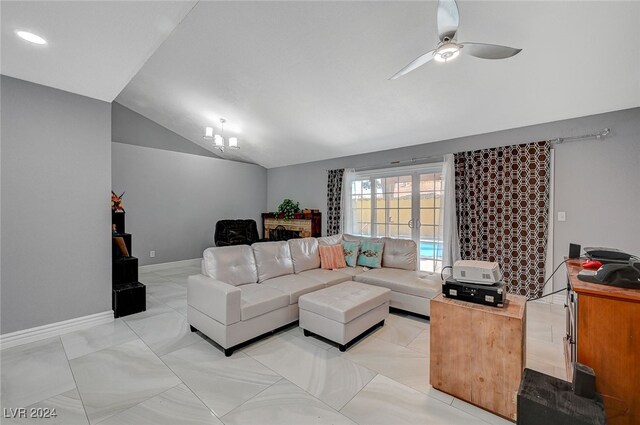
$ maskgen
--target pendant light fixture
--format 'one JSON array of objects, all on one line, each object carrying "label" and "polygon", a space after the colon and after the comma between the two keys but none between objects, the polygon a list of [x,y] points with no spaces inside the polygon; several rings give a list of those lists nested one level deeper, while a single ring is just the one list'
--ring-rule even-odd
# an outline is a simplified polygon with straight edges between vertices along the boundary
[{"label": "pendant light fixture", "polygon": [[226,121],[224,118],[220,118],[220,126],[221,130],[220,134],[216,134],[214,135],[212,127],[206,127],[204,139],[213,141],[213,147],[223,152],[227,149],[239,149],[238,141],[237,137],[230,137],[226,140],[227,144],[225,146],[224,129],[224,125]]}]

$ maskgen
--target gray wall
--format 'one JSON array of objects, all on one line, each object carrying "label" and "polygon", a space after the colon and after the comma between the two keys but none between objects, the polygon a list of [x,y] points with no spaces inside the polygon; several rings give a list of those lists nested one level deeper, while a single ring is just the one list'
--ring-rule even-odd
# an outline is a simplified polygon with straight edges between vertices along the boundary
[{"label": "gray wall", "polygon": [[[154,264],[202,257],[203,250],[213,245],[213,234],[216,222],[221,219],[232,218],[254,218],[261,229],[261,214],[266,209],[266,170],[260,166],[195,155],[112,142],[112,187],[118,194],[124,191],[123,204],[126,211],[126,231],[132,234],[133,255],[139,257],[139,265]],[[152,250],[156,250],[156,257],[151,259],[148,253]]]},{"label": "gray wall", "polygon": [[[557,146],[555,152],[555,203],[554,220],[559,210],[567,212],[567,222],[555,222],[554,253],[555,264],[559,264],[567,252],[569,242],[578,242],[584,246],[599,245],[618,247],[640,255],[640,147],[640,108],[626,110],[479,135],[367,154],[277,168],[268,170],[268,210],[272,212],[284,198],[291,198],[300,202],[302,207],[317,208],[326,213],[326,169],[355,168],[388,163],[392,161],[528,142],[589,133],[608,127],[613,129],[612,135],[602,141],[592,140],[567,143]],[[554,285],[559,288],[565,283],[560,271]],[[326,220],[322,227],[325,232]]]},{"label": "gray wall", "polygon": [[107,103],[1,75],[1,137],[2,141],[1,174],[2,203],[1,208],[1,334],[111,310],[110,170],[111,106]]},{"label": "gray wall", "polygon": [[112,141],[122,143],[149,147],[171,151],[187,153],[204,156],[219,158],[219,156],[184,138],[149,119],[113,101],[112,106]]},{"label": "gray wall", "polygon": [[[122,202],[126,211],[126,230],[133,235],[133,255],[139,258],[139,265],[155,264],[202,257],[202,250],[214,245],[213,236],[216,222],[221,219],[234,218],[251,218],[256,220],[261,232],[261,213],[266,210],[266,168],[256,165],[219,159],[206,150],[160,125],[114,102],[112,121],[112,188],[119,194],[126,191]],[[156,256],[151,259],[149,251],[155,251]]]}]

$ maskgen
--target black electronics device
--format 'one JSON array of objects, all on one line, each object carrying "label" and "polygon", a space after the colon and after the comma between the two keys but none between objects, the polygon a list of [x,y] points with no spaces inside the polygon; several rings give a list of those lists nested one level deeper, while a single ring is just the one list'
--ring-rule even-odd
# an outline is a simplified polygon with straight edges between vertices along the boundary
[{"label": "black electronics device", "polygon": [[620,250],[615,248],[593,247],[585,247],[584,250],[587,257],[592,260],[596,260],[602,262],[603,264],[610,263],[628,263],[632,256],[631,255]]},{"label": "black electronics device", "polygon": [[576,259],[580,257],[581,245],[572,243],[570,243],[569,248],[569,253],[568,257],[572,259]]},{"label": "black electronics device", "polygon": [[588,270],[583,270],[579,272],[577,276],[579,280],[587,282],[603,284],[632,289],[640,289],[640,262],[629,262],[624,264],[616,263],[605,264],[596,271]]},{"label": "black electronics device", "polygon": [[443,284],[443,297],[460,300],[496,307],[503,307],[506,299],[506,292],[503,282],[499,282],[492,285],[482,285],[463,282],[459,282],[451,277],[448,277]]}]

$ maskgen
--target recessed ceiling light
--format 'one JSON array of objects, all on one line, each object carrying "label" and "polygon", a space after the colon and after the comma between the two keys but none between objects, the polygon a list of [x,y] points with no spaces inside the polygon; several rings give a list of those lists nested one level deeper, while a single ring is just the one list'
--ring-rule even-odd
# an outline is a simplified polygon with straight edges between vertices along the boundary
[{"label": "recessed ceiling light", "polygon": [[24,31],[16,31],[16,34],[23,39],[27,41],[35,44],[42,45],[47,44],[47,41],[43,38],[37,35],[30,32]]}]

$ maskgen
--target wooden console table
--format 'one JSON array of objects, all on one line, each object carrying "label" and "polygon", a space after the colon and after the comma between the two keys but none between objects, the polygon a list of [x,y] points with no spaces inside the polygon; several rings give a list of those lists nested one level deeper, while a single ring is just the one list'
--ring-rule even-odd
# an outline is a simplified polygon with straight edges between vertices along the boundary
[{"label": "wooden console table", "polygon": [[263,227],[263,234],[265,239],[270,239],[270,230],[276,229],[276,227],[281,226],[287,230],[296,233],[300,238],[311,237],[321,237],[321,230],[322,222],[321,213],[303,213],[295,214],[293,220],[285,220],[272,213],[262,213]]},{"label": "wooden console table", "polygon": [[567,262],[569,287],[568,300],[568,327],[569,342],[565,345],[568,370],[572,370],[572,363],[577,357],[577,361],[594,369],[596,390],[603,395],[608,424],[640,424],[640,368],[638,364],[640,353],[640,290],[623,288],[581,281],[576,276],[582,268],[579,262]]},{"label": "wooden console table", "polygon": [[511,420],[516,420],[516,397],[525,364],[526,300],[523,296],[508,294],[506,304],[503,309],[446,298],[441,294],[431,300],[430,341],[430,383],[435,388]]}]

